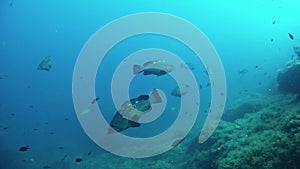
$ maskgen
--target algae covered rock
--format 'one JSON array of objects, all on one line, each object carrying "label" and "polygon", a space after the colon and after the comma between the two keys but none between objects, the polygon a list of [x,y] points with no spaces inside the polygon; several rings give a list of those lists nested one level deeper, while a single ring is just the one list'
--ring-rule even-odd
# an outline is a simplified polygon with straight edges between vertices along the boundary
[{"label": "algae covered rock", "polygon": [[222,120],[227,121],[233,121],[237,119],[243,118],[246,115],[244,114],[252,113],[256,112],[260,110],[264,107],[265,107],[267,103],[266,104],[265,98],[260,95],[256,94],[258,95],[252,95],[248,97],[238,100],[231,106],[225,111],[222,117]]},{"label": "algae covered rock", "polygon": [[[300,146],[299,142],[300,138],[300,103],[292,101],[295,99],[295,95],[278,95],[274,96],[264,97],[265,103],[263,108],[256,112],[246,114],[243,118],[237,119],[234,121],[221,121],[214,133],[205,144],[193,145],[191,146],[199,152],[194,154],[194,156],[191,161],[186,164],[186,168],[196,168],[211,169],[230,169],[234,168],[245,169],[262,168],[262,169],[285,168],[300,168]],[[243,105],[241,100],[239,105]],[[245,101],[250,99],[244,99]]]},{"label": "algae covered rock", "polygon": [[296,58],[288,63],[285,67],[278,72],[277,80],[278,84],[278,90],[284,92],[292,93],[296,94],[300,94],[300,59],[298,58]]}]

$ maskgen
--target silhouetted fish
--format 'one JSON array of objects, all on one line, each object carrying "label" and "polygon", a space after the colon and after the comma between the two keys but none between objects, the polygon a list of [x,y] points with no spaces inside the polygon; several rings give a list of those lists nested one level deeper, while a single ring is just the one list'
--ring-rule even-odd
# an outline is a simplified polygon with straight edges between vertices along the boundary
[{"label": "silhouetted fish", "polygon": [[20,152],[24,152],[28,150],[29,148],[30,150],[29,146],[22,146],[24,147],[20,147],[19,150]]},{"label": "silhouetted fish", "polygon": [[38,70],[42,70],[49,71],[52,66],[51,65],[51,60],[50,56],[48,56],[44,58],[40,63],[37,68]]},{"label": "silhouetted fish", "polygon": [[75,161],[76,162],[78,163],[83,161],[84,160],[80,158],[76,158]]},{"label": "silhouetted fish", "polygon": [[96,98],[92,100],[91,104],[95,104],[99,99],[99,97],[96,97]]},{"label": "silhouetted fish", "polygon": [[294,40],[294,38],[292,34],[288,33],[289,36],[291,40]]}]

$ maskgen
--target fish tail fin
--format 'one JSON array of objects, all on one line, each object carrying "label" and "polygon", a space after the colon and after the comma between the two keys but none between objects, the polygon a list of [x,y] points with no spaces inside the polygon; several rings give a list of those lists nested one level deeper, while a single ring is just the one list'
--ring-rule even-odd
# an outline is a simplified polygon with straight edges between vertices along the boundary
[{"label": "fish tail fin", "polygon": [[109,134],[113,134],[118,132],[113,128],[113,127],[109,126],[107,133]]},{"label": "fish tail fin", "polygon": [[153,90],[150,95],[149,100],[152,105],[153,102],[153,104],[157,103],[161,103],[162,101],[162,100],[159,94],[157,89],[153,89]]},{"label": "fish tail fin", "polygon": [[133,67],[133,74],[135,74],[135,75],[141,72],[142,70],[143,72],[143,67],[139,65],[134,64]]}]

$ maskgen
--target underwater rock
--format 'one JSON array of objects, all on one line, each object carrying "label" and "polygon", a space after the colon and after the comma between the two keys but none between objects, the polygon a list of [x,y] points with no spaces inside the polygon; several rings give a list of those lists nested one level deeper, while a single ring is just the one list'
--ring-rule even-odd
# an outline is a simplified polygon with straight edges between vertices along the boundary
[{"label": "underwater rock", "polygon": [[286,126],[287,131],[292,132],[290,131],[297,130],[297,128],[300,132],[300,115],[295,115],[297,116],[292,117],[288,122]]},{"label": "underwater rock", "polygon": [[249,96],[249,97],[238,100],[229,108],[225,111],[222,117],[222,120],[227,121],[233,121],[237,119],[243,118],[245,114],[250,113],[254,113],[260,110],[264,107],[266,106],[266,101],[265,103],[264,98],[258,95],[252,95],[254,96]]},{"label": "underwater rock", "polygon": [[[194,156],[190,158],[192,160],[186,162],[185,168],[195,169],[200,167],[204,169],[229,169],[236,168],[243,169],[262,168],[266,169],[281,168],[300,168],[300,146],[299,142],[300,138],[300,103],[292,103],[294,96],[290,95],[277,95],[273,96],[264,96],[265,105],[260,111],[246,115],[245,117],[231,122],[221,121],[218,127],[206,143],[197,145],[197,143],[192,144],[190,150],[195,150]],[[261,130],[257,130],[258,126]],[[289,131],[286,130],[290,127]]]},{"label": "underwater rock", "polygon": [[290,61],[283,69],[279,70],[277,77],[278,87],[278,91],[284,92],[298,94],[299,96],[300,92],[300,87],[299,89],[300,83],[300,60],[299,58],[295,58],[295,59]]},{"label": "underwater rock", "polygon": [[51,65],[51,60],[50,56],[48,56],[44,58],[40,63],[37,68],[38,70],[42,70],[49,71],[52,66]]}]

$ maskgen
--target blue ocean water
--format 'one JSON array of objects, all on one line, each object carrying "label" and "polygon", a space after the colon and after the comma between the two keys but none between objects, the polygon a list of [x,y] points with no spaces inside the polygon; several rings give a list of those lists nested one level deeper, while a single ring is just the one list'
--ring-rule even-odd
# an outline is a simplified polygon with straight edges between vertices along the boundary
[{"label": "blue ocean water", "polygon": [[[187,1],[165,2],[156,0],[150,2],[136,1],[89,1],[85,2],[64,0],[55,2],[51,1],[37,1],[1,0],[0,5],[0,84],[1,88],[0,107],[0,148],[1,154],[0,168],[42,168],[46,166],[53,168],[142,168],[143,161],[136,163],[130,159],[117,156],[103,150],[88,137],[82,128],[77,118],[72,99],[72,84],[73,72],[79,53],[90,36],[103,26],[114,20],[127,15],[144,12],[156,12],[167,13],[185,19],[194,25],[206,35],[214,46],[223,64],[227,83],[227,105],[242,97],[257,93],[272,94],[276,92],[276,81],[277,71],[287,63],[294,54],[293,47],[300,45],[300,16],[298,10],[300,2],[293,0],[286,1],[278,0],[254,1]],[[99,67],[95,83],[96,87],[95,92],[99,99],[99,107],[104,111],[103,115],[109,123],[117,109],[114,105],[110,91],[110,85],[114,71],[120,63],[131,53],[146,48],[161,48],[175,53],[188,63],[192,63],[196,68],[192,71],[196,76],[201,95],[201,102],[197,122],[190,138],[194,138],[198,136],[208,112],[211,98],[209,80],[205,68],[201,62],[187,46],[171,38],[157,35],[147,34],[129,38],[119,43],[111,49]],[[153,123],[143,124],[141,128],[131,128],[125,132],[128,136],[145,137],[153,136],[167,130],[175,120],[180,109],[180,98],[169,95],[177,84],[169,74],[160,77],[138,74],[133,80],[129,90],[130,97],[135,98],[142,94],[149,94],[153,88],[158,88],[165,92],[168,99],[165,111],[161,117]],[[47,56],[51,56],[52,66],[50,71],[37,70],[37,65]],[[165,160],[159,156],[152,158],[146,159],[149,164]],[[29,150],[24,152],[18,151],[21,146],[29,146]],[[83,162],[76,162],[75,158],[82,158]],[[293,35],[294,39],[289,38],[289,33]],[[129,29],[135,25],[128,25]]]}]

